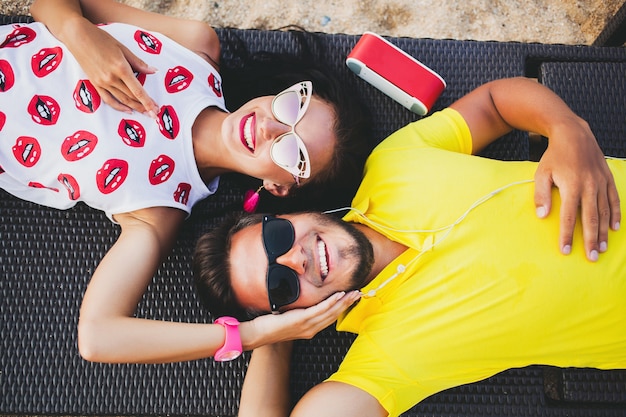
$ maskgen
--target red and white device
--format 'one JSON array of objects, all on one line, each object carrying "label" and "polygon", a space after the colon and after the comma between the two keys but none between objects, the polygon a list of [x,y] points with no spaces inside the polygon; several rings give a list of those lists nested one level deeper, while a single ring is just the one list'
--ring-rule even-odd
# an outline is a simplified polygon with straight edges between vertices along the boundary
[{"label": "red and white device", "polygon": [[424,115],[428,113],[446,86],[445,80],[437,73],[377,34],[365,31],[346,59],[347,66],[359,76],[408,109],[419,115]]}]

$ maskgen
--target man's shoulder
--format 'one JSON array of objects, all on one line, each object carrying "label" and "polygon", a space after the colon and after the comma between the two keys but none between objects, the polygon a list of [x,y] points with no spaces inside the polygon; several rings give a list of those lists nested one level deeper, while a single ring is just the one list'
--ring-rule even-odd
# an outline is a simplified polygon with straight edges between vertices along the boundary
[{"label": "man's shoulder", "polygon": [[437,148],[464,153],[471,153],[471,135],[468,127],[461,114],[451,108],[447,108],[436,112],[426,117],[410,123],[394,132],[381,142],[372,153],[372,157],[377,152],[394,150],[403,151],[414,148]]}]

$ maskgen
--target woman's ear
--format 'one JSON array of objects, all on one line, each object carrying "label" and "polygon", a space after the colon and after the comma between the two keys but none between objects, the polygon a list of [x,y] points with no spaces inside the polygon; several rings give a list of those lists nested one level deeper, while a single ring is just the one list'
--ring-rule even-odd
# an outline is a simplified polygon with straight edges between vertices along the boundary
[{"label": "woman's ear", "polygon": [[272,194],[279,197],[284,197],[288,195],[290,190],[290,186],[276,184],[268,180],[263,180],[263,188]]}]

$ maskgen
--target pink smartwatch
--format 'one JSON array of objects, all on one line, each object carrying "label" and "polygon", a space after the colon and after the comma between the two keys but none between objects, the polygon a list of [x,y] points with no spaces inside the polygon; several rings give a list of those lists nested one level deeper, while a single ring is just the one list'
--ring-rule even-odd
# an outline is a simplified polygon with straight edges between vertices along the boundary
[{"label": "pink smartwatch", "polygon": [[238,329],[239,321],[233,317],[226,316],[216,319],[215,323],[223,326],[225,330],[225,340],[224,345],[217,350],[214,356],[214,360],[221,362],[233,360],[240,356],[242,352],[242,345],[239,331]]}]

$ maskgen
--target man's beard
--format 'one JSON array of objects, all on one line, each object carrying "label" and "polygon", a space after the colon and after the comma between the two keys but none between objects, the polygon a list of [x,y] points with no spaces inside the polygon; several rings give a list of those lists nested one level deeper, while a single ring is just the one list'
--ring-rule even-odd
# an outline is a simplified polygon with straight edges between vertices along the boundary
[{"label": "man's beard", "polygon": [[354,243],[340,251],[341,255],[355,260],[355,268],[349,281],[350,287],[345,289],[346,291],[355,289],[359,289],[363,287],[367,284],[374,262],[374,255],[372,245],[363,232],[358,229],[352,224],[339,219],[331,215],[322,215],[319,222],[334,224],[342,229],[353,239]]}]

